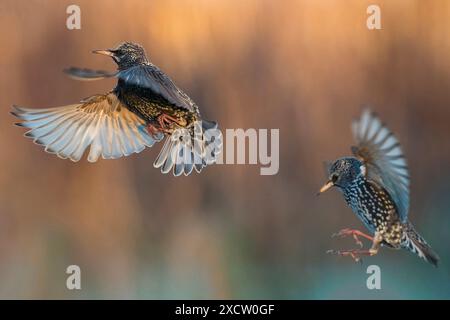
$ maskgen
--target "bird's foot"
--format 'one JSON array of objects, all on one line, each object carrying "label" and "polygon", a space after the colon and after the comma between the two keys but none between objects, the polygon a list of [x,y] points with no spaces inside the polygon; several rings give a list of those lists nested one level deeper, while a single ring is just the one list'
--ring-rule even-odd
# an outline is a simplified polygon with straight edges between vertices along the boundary
[{"label": "bird's foot", "polygon": [[166,133],[171,133],[173,130],[174,124],[180,126],[184,126],[186,121],[182,121],[185,119],[178,119],[167,114],[162,113],[164,114],[159,115],[157,119],[158,122],[161,130],[162,131]]},{"label": "bird's foot", "polygon": [[376,254],[379,250],[372,248],[368,250],[351,249],[349,250],[328,250],[327,253],[332,254],[337,254],[343,256],[348,256],[352,257],[355,262],[362,262],[361,256],[364,255],[368,256],[372,256]]},{"label": "bird's foot", "polygon": [[373,241],[373,237],[366,234],[358,230],[348,228],[340,230],[338,233],[335,233],[331,236],[334,237],[339,237],[344,238],[342,237],[352,236],[354,239],[357,245],[358,245],[362,248],[363,247],[363,243],[362,242],[359,238],[359,236],[363,237],[371,241]]}]

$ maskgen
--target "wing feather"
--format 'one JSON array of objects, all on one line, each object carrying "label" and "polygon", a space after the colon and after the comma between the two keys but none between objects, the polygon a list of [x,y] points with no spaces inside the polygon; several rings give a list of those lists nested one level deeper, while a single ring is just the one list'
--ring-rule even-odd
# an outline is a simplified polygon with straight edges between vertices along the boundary
[{"label": "wing feather", "polygon": [[354,121],[352,128],[353,134],[358,146],[352,148],[353,153],[364,162],[367,168],[367,175],[368,179],[374,180],[386,189],[393,199],[396,205],[401,219],[405,221],[407,218],[409,207],[409,174],[407,164],[399,143],[397,139],[389,129],[381,122],[377,116],[366,109],[359,120]]},{"label": "wing feather", "polygon": [[54,153],[61,158],[68,158],[75,162],[80,160],[86,149],[90,146],[88,161],[96,162],[100,155],[106,159],[113,159],[139,152],[146,147],[151,147],[155,142],[159,141],[164,137],[162,133],[154,138],[145,129],[146,125],[145,121],[122,105],[114,92],[102,95],[96,95],[86,99],[80,103],[62,107],[42,109],[33,109],[14,107],[13,114],[23,121],[17,124],[30,129],[25,135],[33,139],[36,143],[44,146],[47,152]]}]

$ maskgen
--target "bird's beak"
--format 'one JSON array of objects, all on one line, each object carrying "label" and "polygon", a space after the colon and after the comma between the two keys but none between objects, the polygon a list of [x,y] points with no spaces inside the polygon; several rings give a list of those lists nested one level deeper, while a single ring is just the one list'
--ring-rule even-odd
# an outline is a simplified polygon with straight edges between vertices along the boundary
[{"label": "bird's beak", "polygon": [[334,186],[334,183],[331,181],[329,181],[324,185],[322,187],[317,194],[318,195],[319,195]]},{"label": "bird's beak", "polygon": [[114,52],[113,54],[112,50],[106,49],[108,50],[93,50],[92,52],[96,54],[100,54],[113,57],[114,56]]}]

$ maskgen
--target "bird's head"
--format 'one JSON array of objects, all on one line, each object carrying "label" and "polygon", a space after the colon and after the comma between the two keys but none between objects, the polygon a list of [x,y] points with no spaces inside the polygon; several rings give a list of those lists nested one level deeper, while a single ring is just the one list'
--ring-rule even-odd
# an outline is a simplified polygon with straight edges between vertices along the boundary
[{"label": "bird's head", "polygon": [[93,53],[101,54],[106,55],[112,57],[117,64],[120,70],[127,69],[131,67],[148,63],[148,62],[144,48],[138,44],[129,42],[124,42],[114,49],[98,50],[94,50]]},{"label": "bird's head", "polygon": [[355,181],[365,175],[366,171],[365,166],[362,162],[357,159],[353,157],[346,157],[338,159],[331,164],[328,169],[328,180],[320,190],[319,194],[324,192],[331,188],[331,187],[336,186],[341,189],[345,189]]}]

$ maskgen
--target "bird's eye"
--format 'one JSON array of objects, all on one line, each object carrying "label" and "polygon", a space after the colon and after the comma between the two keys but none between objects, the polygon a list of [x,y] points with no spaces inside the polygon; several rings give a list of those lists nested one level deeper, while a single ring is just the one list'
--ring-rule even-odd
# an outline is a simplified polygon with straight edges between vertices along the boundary
[{"label": "bird's eye", "polygon": [[337,181],[338,177],[338,175],[337,174],[333,174],[331,177],[331,181],[334,183]]}]

